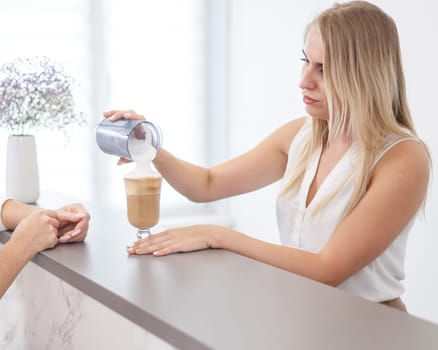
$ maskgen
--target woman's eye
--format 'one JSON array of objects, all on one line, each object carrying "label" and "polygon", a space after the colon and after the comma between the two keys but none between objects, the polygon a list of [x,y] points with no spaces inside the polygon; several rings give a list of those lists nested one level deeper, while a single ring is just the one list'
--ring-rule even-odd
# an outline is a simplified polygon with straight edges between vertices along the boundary
[{"label": "woman's eye", "polygon": [[300,58],[300,60],[308,64],[309,62],[309,60],[307,58],[303,57],[304,58]]}]

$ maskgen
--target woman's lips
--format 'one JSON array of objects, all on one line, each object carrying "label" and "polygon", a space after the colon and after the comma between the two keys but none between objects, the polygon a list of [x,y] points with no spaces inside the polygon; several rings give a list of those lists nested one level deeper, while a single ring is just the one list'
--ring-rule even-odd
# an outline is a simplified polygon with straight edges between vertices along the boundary
[{"label": "woman's lips", "polygon": [[303,102],[306,104],[312,104],[318,102],[317,100],[311,98],[311,97],[304,95],[303,98]]}]

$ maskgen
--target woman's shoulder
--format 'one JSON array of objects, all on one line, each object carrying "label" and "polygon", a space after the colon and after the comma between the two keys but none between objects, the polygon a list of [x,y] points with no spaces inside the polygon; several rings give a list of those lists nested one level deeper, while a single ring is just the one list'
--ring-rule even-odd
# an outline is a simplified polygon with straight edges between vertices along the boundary
[{"label": "woman's shoulder", "polygon": [[399,176],[403,175],[406,178],[413,177],[413,180],[423,182],[428,182],[430,170],[431,170],[431,160],[429,152],[426,145],[420,140],[416,138],[400,138],[400,139],[388,145],[383,151],[376,162],[373,171],[372,179],[377,176]]},{"label": "woman's shoulder", "polygon": [[430,157],[428,149],[424,142],[417,138],[418,137],[399,137],[390,139],[385,145],[379,154],[376,161],[376,167],[381,161],[384,163],[389,161],[400,160],[398,161],[408,162],[411,160],[417,160],[428,165],[430,162]]}]

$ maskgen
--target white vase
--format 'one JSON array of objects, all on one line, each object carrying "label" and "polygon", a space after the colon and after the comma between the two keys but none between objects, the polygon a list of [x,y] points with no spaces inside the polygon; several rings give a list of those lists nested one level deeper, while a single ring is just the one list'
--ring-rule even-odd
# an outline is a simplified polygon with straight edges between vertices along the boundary
[{"label": "white vase", "polygon": [[32,135],[19,136],[11,135],[8,138],[7,150],[6,173],[6,196],[25,203],[35,203],[39,197],[39,181],[38,164],[35,137]]}]

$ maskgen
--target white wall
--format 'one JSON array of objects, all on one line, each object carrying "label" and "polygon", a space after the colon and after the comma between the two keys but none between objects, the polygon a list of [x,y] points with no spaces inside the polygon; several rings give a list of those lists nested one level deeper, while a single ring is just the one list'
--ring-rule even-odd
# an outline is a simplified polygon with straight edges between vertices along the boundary
[{"label": "white wall", "polygon": [[[289,0],[232,0],[231,5],[231,40],[230,145],[231,155],[236,155],[252,147],[273,130],[290,119],[303,115],[304,111],[298,86],[300,77],[302,40],[304,27],[319,11],[332,5],[332,0],[293,1]],[[438,79],[438,47],[435,35],[438,31],[435,1],[418,0],[414,3],[383,0],[374,2],[394,18],[398,25],[401,42],[411,110],[419,133],[429,146],[434,157],[438,149],[438,137],[434,137],[438,126],[435,104],[437,92],[436,83]],[[434,252],[438,244],[438,218],[435,214],[437,201],[436,185],[433,181],[426,210],[427,221],[417,221],[409,239],[406,269],[407,274],[405,299],[411,313],[422,318],[438,322],[438,281],[438,255]],[[275,214],[275,198],[279,187],[275,184],[258,192],[232,199],[231,210],[237,229],[265,240],[278,242]],[[438,160],[435,156],[435,174]]]}]

